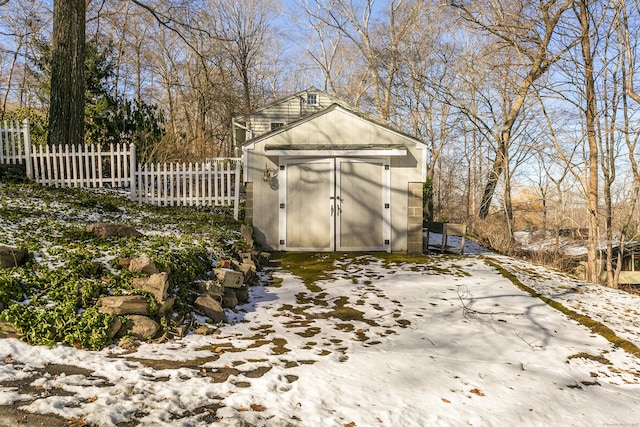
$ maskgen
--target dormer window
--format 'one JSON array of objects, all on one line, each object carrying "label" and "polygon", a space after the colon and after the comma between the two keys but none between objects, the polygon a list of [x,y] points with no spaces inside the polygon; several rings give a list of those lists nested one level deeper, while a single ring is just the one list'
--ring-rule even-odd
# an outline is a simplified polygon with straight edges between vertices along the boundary
[{"label": "dormer window", "polygon": [[316,93],[308,93],[307,96],[307,105],[310,105],[315,106],[319,105],[318,98],[318,94]]},{"label": "dormer window", "polygon": [[271,121],[270,126],[271,131],[273,131],[283,126],[284,126],[284,122],[272,122]]}]

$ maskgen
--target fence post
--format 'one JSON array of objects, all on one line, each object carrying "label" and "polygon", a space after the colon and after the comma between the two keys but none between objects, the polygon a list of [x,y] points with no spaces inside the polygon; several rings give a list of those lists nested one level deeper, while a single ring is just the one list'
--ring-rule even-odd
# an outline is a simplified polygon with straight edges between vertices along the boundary
[{"label": "fence post", "polygon": [[129,147],[130,153],[129,157],[130,163],[129,174],[130,172],[130,200],[135,200],[136,190],[136,170],[137,166],[136,157],[136,146],[132,143]]},{"label": "fence post", "polygon": [[22,127],[24,145],[25,155],[25,161],[26,175],[29,180],[33,180],[34,172],[32,158],[31,146],[30,135],[30,123],[28,118],[23,119],[23,129]]},{"label": "fence post", "polygon": [[240,178],[242,166],[240,161],[236,161],[235,174],[235,195],[233,203],[234,203],[234,219],[238,220],[239,214],[240,189]]}]

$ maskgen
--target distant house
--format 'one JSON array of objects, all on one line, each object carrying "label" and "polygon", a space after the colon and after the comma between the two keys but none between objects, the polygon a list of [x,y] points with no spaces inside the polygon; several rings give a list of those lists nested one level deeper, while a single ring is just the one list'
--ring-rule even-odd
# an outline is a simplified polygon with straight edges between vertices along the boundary
[{"label": "distant house", "polygon": [[[621,269],[619,277],[618,284],[627,285],[640,285],[640,242],[629,242],[625,244],[622,259]],[[617,261],[620,250],[620,246],[613,246],[613,252],[614,268]],[[604,269],[604,265],[599,278],[602,283],[606,283],[607,279],[605,267]],[[602,249],[601,260],[606,261],[606,250]]]},{"label": "distant house", "polygon": [[312,88],[282,99],[233,120],[233,135],[243,154],[245,183],[247,191],[246,220],[253,225],[255,239],[269,250],[292,251],[375,251],[421,253],[422,249],[422,184],[425,179],[426,146],[418,139],[383,124],[378,120],[322,91]]}]

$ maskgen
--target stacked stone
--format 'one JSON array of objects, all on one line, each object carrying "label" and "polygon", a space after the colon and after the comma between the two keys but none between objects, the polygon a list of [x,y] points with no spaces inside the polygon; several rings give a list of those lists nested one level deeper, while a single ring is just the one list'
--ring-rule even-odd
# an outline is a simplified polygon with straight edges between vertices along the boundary
[{"label": "stacked stone", "polygon": [[[122,296],[108,296],[101,298],[98,304],[100,312],[120,316],[126,316],[127,321],[124,325],[117,316],[110,335],[113,337],[127,334],[136,339],[146,339],[153,338],[160,329],[160,325],[152,318],[150,302],[144,295],[124,295]],[[119,259],[120,264],[128,267],[129,271],[146,274],[147,277],[133,279],[132,288],[146,291],[152,294],[158,307],[157,315],[161,317],[169,313],[175,301],[173,297],[167,297],[169,282],[168,272],[160,272],[154,262],[148,256],[144,255],[134,259]]]},{"label": "stacked stone", "polygon": [[[144,340],[155,338],[161,328],[157,320],[170,313],[175,301],[175,297],[168,297],[169,271],[160,271],[152,260],[146,254],[133,259],[123,258],[119,260],[120,265],[132,272],[143,274],[145,277],[133,279],[132,284],[133,289],[149,292],[155,300],[158,310],[153,314],[148,298],[143,295],[134,294],[102,297],[97,304],[99,312],[117,316],[110,334],[111,338],[127,335],[135,339]],[[221,261],[220,267],[213,270],[216,280],[200,283],[200,295],[196,298],[193,307],[196,312],[209,318],[213,325],[227,322],[226,309],[234,309],[240,303],[246,303],[249,299],[249,286],[258,284],[257,272],[262,259],[269,261],[266,253],[237,251],[237,259]],[[137,237],[143,235],[133,228],[119,224],[98,223],[87,226],[87,230],[100,238],[116,237]],[[22,263],[25,257],[24,251],[6,246],[0,246],[0,268],[13,267]],[[241,231],[248,249],[253,247],[252,228],[244,225]],[[186,327],[179,327],[176,335],[181,336],[186,332]],[[203,325],[209,332],[211,327]],[[126,318],[124,325],[121,318]]]}]

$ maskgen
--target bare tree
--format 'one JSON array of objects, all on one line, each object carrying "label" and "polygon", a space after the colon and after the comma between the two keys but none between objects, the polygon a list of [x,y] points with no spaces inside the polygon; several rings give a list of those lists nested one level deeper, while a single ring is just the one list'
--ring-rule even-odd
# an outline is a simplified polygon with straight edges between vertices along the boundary
[{"label": "bare tree", "polygon": [[[435,191],[433,191],[437,168],[443,155],[444,147],[454,143],[456,129],[459,119],[449,95],[438,89],[444,87],[453,87],[457,84],[455,71],[460,64],[454,57],[452,43],[443,40],[442,35],[450,32],[454,24],[447,10],[425,2],[423,13],[418,16],[416,24],[422,29],[421,33],[412,33],[409,38],[410,42],[399,68],[397,83],[393,91],[399,111],[396,125],[401,127],[426,143],[428,152],[426,170],[426,185],[432,189],[426,192],[424,203],[426,219],[433,220]],[[462,156],[458,155],[454,161],[457,167]]]},{"label": "bare tree", "polygon": [[[511,192],[511,176],[516,173],[518,165],[527,159],[530,154],[533,130],[537,126],[531,126],[534,114],[532,101],[525,96],[521,101],[520,110],[509,125],[509,144],[504,144],[504,120],[513,110],[513,97],[521,91],[521,84],[519,56],[509,49],[503,49],[494,40],[472,39],[464,49],[457,53],[459,58],[453,67],[456,71],[456,84],[439,85],[438,89],[442,98],[447,100],[468,123],[464,130],[469,132],[469,127],[473,129],[474,134],[470,141],[478,142],[478,137],[493,158],[492,163],[487,169],[490,177],[496,178],[492,188],[493,193],[503,177],[502,205],[509,235],[511,235],[513,222],[513,207]],[[494,173],[497,159],[500,159],[501,172],[499,176]],[[479,152],[477,146],[474,151]]]},{"label": "bare tree", "polygon": [[368,88],[367,78],[363,78],[363,67],[359,59],[359,55],[344,39],[343,33],[326,23],[326,17],[321,19],[326,13],[315,3],[310,5],[308,1],[301,6],[305,12],[300,16],[292,14],[292,19],[296,21],[299,27],[293,31],[294,35],[290,37],[293,43],[297,43],[301,34],[305,35],[305,52],[311,59],[310,65],[302,64],[300,66],[305,75],[311,75],[312,79],[316,77],[316,69],[320,72],[322,83],[321,88],[331,93],[338,93],[357,104],[362,95]]},{"label": "bare tree", "polygon": [[576,5],[576,15],[580,24],[580,38],[579,38],[584,69],[584,95],[585,103],[583,112],[585,120],[586,137],[588,145],[587,205],[589,232],[587,246],[587,280],[591,282],[597,282],[597,235],[599,215],[598,210],[598,192],[599,150],[596,131],[597,111],[597,104],[594,73],[594,62],[591,43],[593,35],[591,27],[591,16],[589,12],[589,0],[579,0]]},{"label": "bare tree", "polygon": [[562,17],[572,6],[573,0],[558,2],[554,0],[544,1],[523,0],[519,1],[505,1],[489,0],[485,1],[464,2],[454,1],[450,4],[459,10],[462,17],[475,27],[496,39],[498,43],[514,52],[521,68],[520,81],[504,114],[500,129],[495,133],[496,153],[492,168],[489,172],[479,211],[480,218],[486,218],[499,179],[505,169],[514,126],[522,110],[528,93],[534,83],[547,72],[550,66],[558,60],[571,46],[563,46],[553,38]]},{"label": "bare tree", "polygon": [[374,20],[374,0],[368,0],[359,5],[347,0],[328,1],[324,0],[313,0],[316,6],[312,8],[307,5],[305,9],[314,22],[330,27],[339,32],[354,45],[365,60],[368,81],[372,88],[373,104],[379,116],[384,120],[390,122],[394,121],[396,103],[394,92],[402,62],[405,58],[412,41],[412,34],[423,30],[419,25],[422,15],[426,10],[426,0],[391,0],[383,13]]},{"label": "bare tree", "polygon": [[[621,130],[624,143],[626,147],[629,170],[631,174],[631,182],[625,200],[625,213],[621,223],[618,255],[615,270],[611,264],[612,259],[611,252],[608,247],[609,260],[607,264],[607,277],[610,285],[617,287],[622,266],[622,259],[627,239],[637,238],[638,230],[632,227],[637,210],[638,198],[640,194],[640,171],[636,156],[640,131],[633,123],[632,114],[640,105],[640,96],[636,91],[634,85],[634,72],[637,65],[637,38],[640,26],[636,18],[640,12],[640,5],[637,0],[629,7],[625,0],[617,0],[612,3],[616,11],[615,19],[616,39],[619,43],[619,51],[621,87],[622,121]],[[629,17],[630,13],[636,17],[635,26],[631,24]],[[635,104],[635,110],[631,104]]]},{"label": "bare tree", "polygon": [[[33,42],[39,39],[45,28],[50,22],[46,18],[43,5],[39,2],[18,2],[6,11],[0,9],[0,34],[3,40],[11,40],[11,46],[1,46],[0,51],[7,55],[4,61],[8,62],[4,82],[5,86],[0,107],[2,112],[6,111],[10,101],[17,103],[20,108],[24,105],[23,92],[28,76],[29,62],[33,62],[33,55],[34,49]],[[15,83],[16,79],[20,79],[20,90],[16,90]]]},{"label": "bare tree", "polygon": [[[556,107],[554,111],[550,111],[537,87],[534,92],[539,106],[539,112],[544,121],[544,126],[546,130],[546,138],[550,143],[536,147],[538,165],[541,171],[538,187],[543,200],[544,210],[543,230],[549,230],[548,207],[551,201],[548,195],[552,190],[546,188],[548,183],[553,184],[555,196],[555,208],[551,211],[553,215],[551,226],[554,232],[555,242],[554,256],[559,257],[560,237],[560,228],[567,227],[567,221],[565,209],[565,189],[570,176],[578,182],[584,182],[583,176],[579,172],[582,168],[575,161],[579,145],[571,143],[563,144],[561,140],[565,137],[566,129],[571,127],[570,122],[573,117],[566,117],[561,108]],[[552,105],[558,103],[556,99],[551,98],[548,102]],[[548,85],[543,89],[550,91],[552,86]]]},{"label": "bare tree", "polygon": [[238,76],[241,86],[244,111],[251,111],[254,106],[254,93],[259,84],[259,78],[256,74],[262,58],[268,48],[268,35],[271,24],[275,16],[274,3],[257,0],[247,0],[240,2],[233,0],[211,0],[213,26],[213,30],[219,39],[223,40],[222,47],[226,53],[226,57],[233,65],[234,69]]}]

